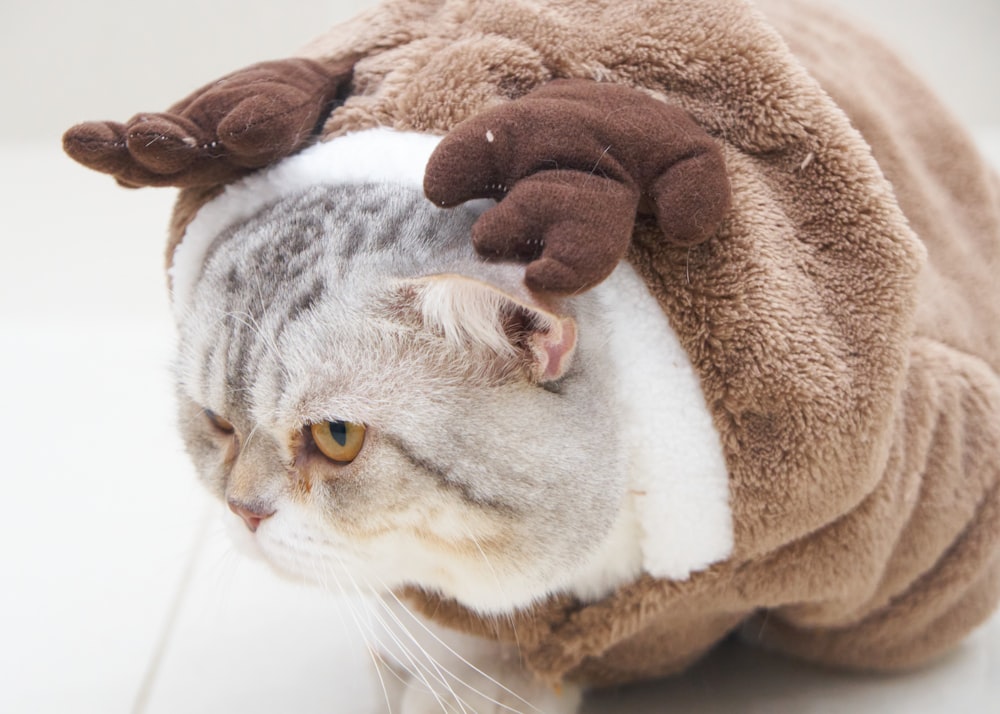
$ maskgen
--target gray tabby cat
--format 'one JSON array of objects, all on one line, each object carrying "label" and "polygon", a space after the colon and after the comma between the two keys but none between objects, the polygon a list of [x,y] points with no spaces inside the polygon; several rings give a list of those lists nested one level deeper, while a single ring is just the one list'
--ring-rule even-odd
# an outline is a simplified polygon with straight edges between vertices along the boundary
[{"label": "gray tabby cat", "polygon": [[[525,674],[502,645],[439,630],[411,616],[391,592],[407,584],[442,593],[481,613],[504,614],[562,591],[595,600],[644,571],[685,575],[731,548],[724,465],[693,372],[661,312],[635,273],[625,264],[599,288],[558,304],[545,304],[522,288],[523,266],[483,262],[473,251],[468,234],[482,206],[438,209],[414,186],[363,182],[292,189],[211,236],[189,275],[174,275],[180,337],[177,375],[182,431],[202,479],[239,516],[237,537],[281,572],[378,598],[388,608],[381,617],[392,631],[381,636],[387,671],[382,674],[392,712],[473,711],[575,712],[581,693],[571,689],[558,694]],[[680,478],[696,470],[705,484],[697,496],[681,496],[656,481],[672,463]],[[696,499],[714,499],[722,505],[712,544],[698,531],[708,512]],[[388,696],[395,670],[407,671],[408,683]],[[689,441],[677,445],[661,435],[672,431]]]}]

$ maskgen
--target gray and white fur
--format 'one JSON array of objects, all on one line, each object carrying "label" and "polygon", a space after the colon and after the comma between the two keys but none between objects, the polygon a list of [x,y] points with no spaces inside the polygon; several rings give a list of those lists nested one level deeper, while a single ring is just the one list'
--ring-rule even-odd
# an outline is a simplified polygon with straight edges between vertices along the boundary
[{"label": "gray and white fur", "polygon": [[[580,325],[578,346],[570,369],[554,384],[538,384],[518,367],[519,355],[498,354],[488,346],[450,341],[439,326],[427,325],[406,281],[442,273],[515,284],[520,268],[482,263],[467,240],[476,211],[437,209],[410,188],[369,185],[312,189],[280,201],[219,237],[210,249],[189,313],[181,325],[178,373],[183,432],[202,477],[219,496],[274,513],[254,536],[259,547],[277,568],[310,578],[316,567],[351,567],[355,578],[381,588],[415,584],[445,592],[484,612],[509,610],[571,585],[612,527],[620,510],[626,476],[605,344],[608,333],[593,296],[580,296],[568,307]],[[364,423],[368,430],[362,455],[349,465],[322,464],[298,475],[304,426],[329,419]],[[207,421],[204,408],[224,417],[235,426],[236,448]]]},{"label": "gray and white fur", "polygon": [[[431,205],[416,186],[384,181],[303,186],[274,195],[275,180],[264,175],[235,188],[237,221],[190,241],[178,310],[179,346],[176,371],[182,433],[202,480],[223,500],[260,515],[252,532],[232,515],[236,540],[285,574],[318,582],[335,591],[367,593],[382,605],[383,686],[403,669],[409,678],[391,709],[407,714],[441,711],[575,711],[580,694],[571,688],[560,697],[518,669],[516,653],[417,621],[392,594],[404,585],[439,592],[483,614],[502,616],[563,591],[593,601],[644,572],[679,579],[727,555],[732,545],[725,464],[693,370],[660,308],[631,268],[623,264],[603,286],[559,303],[548,303],[523,289],[523,266],[485,262],[474,253],[468,236],[484,206],[470,204],[448,211]],[[310,444],[310,425],[328,421],[355,422],[367,428],[363,449],[351,463],[331,463]],[[265,188],[263,206],[247,208],[256,180]],[[220,429],[211,414],[223,418],[233,429]]]}]

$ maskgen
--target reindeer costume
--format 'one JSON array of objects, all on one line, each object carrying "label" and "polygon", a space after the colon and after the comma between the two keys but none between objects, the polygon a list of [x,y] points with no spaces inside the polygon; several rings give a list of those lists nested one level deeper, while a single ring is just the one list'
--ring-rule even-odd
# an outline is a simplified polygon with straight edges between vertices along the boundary
[{"label": "reindeer costume", "polygon": [[734,545],[728,557],[680,580],[646,575],[600,601],[583,603],[561,595],[506,622],[489,620],[432,593],[408,592],[427,615],[454,627],[505,640],[516,632],[526,665],[542,678],[605,685],[661,676],[684,668],[734,629],[755,643],[824,664],[880,670],[914,666],[945,652],[991,613],[1000,594],[1000,227],[1000,186],[964,134],[912,76],[878,44],[821,10],[790,0],[583,1],[393,0],[316,40],[295,59],[257,65],[200,90],[162,115],[140,115],[127,124],[89,123],[67,132],[66,148],[75,158],[130,185],[180,185],[170,253],[194,215],[226,183],[308,144],[318,124],[321,140],[378,125],[447,136],[427,166],[427,196],[445,206],[478,196],[502,199],[477,225],[473,238],[483,254],[527,261],[531,289],[567,294],[597,284],[624,258],[645,278],[697,370],[729,469]]}]

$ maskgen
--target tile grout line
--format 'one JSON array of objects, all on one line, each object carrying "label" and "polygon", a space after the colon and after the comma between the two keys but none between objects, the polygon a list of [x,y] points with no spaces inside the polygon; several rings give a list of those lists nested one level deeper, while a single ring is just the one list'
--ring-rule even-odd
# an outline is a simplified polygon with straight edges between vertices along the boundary
[{"label": "tile grout line", "polygon": [[197,564],[206,548],[207,537],[212,516],[210,505],[205,505],[194,539],[194,547],[182,573],[174,595],[171,601],[159,636],[155,644],[147,667],[135,696],[130,714],[145,714],[149,703],[156,680],[170,640],[195,571]]}]

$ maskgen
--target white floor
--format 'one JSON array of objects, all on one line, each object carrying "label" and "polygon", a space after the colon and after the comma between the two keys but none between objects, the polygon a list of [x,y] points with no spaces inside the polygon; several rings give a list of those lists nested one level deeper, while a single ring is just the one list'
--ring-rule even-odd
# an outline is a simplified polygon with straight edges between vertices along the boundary
[{"label": "white floor", "polygon": [[[170,191],[127,191],[64,160],[54,140],[48,147],[0,147],[2,254],[0,261],[0,443],[3,452],[0,534],[0,712],[240,713],[361,714],[373,711],[376,686],[368,674],[366,649],[352,621],[359,606],[331,594],[290,584],[232,551],[220,527],[223,510],[200,492],[175,432],[168,375],[172,334],[161,269],[164,228],[171,200]],[[1000,619],[995,618],[938,666],[902,677],[858,677],[829,673],[728,645],[686,675],[674,681],[596,696],[586,703],[586,714],[673,712],[849,713],[1000,712]],[[1000,165],[1000,131],[983,136]]]}]

